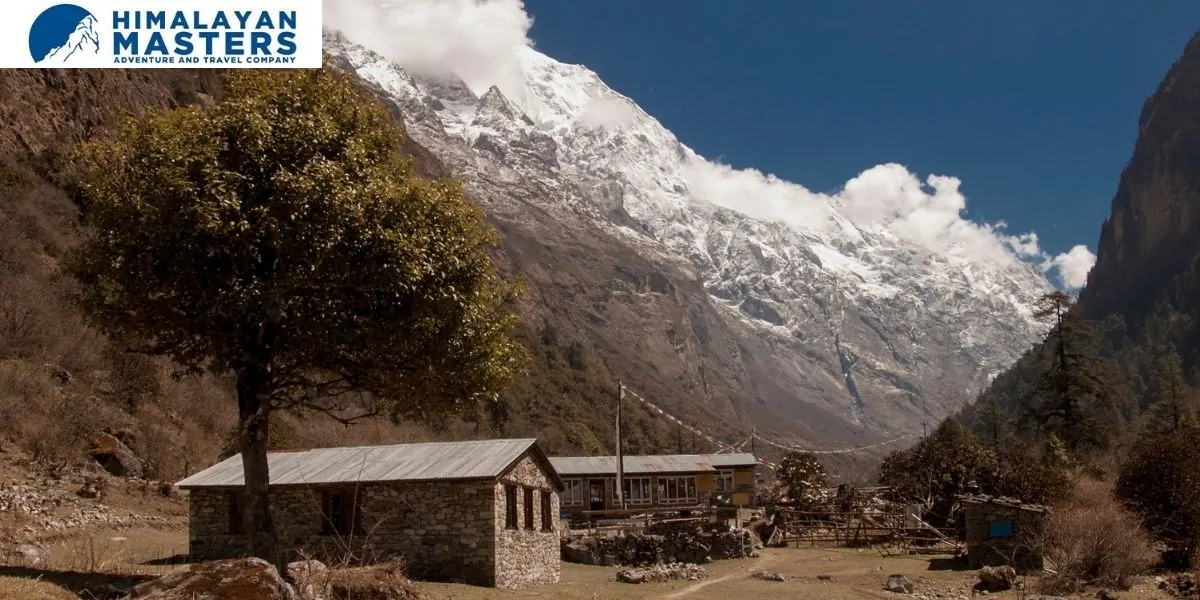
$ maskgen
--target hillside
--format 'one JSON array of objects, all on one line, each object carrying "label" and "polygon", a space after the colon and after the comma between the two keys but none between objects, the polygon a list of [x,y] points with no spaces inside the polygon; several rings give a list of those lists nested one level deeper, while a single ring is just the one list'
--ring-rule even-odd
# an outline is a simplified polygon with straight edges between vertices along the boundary
[{"label": "hillside", "polygon": [[[1200,380],[1200,218],[1200,37],[1195,34],[1152,96],[1145,102],[1138,122],[1139,132],[1131,157],[1120,177],[1110,214],[1100,232],[1097,262],[1078,298],[1079,315],[1091,321],[1101,336],[1094,348],[1095,357],[1105,361],[1109,387],[1104,400],[1122,407],[1127,425],[1123,443],[1139,433],[1164,397],[1163,388],[1172,383],[1164,373],[1177,368],[1186,388],[1174,392],[1191,399]],[[994,406],[1003,407],[1011,426],[1033,395],[1033,382],[1045,371],[1036,352],[1030,352],[998,379],[966,416],[980,425]]]},{"label": "hillside", "polygon": [[[74,203],[63,153],[75,142],[106,131],[125,114],[188,104],[206,104],[221,96],[219,71],[52,71],[0,72],[0,263],[0,418],[11,425],[0,437],[0,446],[13,443],[44,463],[65,464],[81,456],[86,437],[104,429],[131,432],[139,455],[148,458],[154,477],[171,479],[215,461],[233,428],[236,411],[230,382],[209,377],[172,380],[169,365],[119,351],[87,326],[69,300],[71,285],[57,276],[57,263],[67,248],[81,239],[81,207]],[[455,422],[434,432],[421,425],[376,422],[345,428],[320,418],[284,418],[274,432],[273,445],[279,448],[494,435],[498,433],[536,434],[555,452],[604,451],[611,447],[611,409],[597,409],[597,402],[615,396],[615,379],[570,333],[531,319],[518,333],[535,357],[529,375],[509,391],[504,407],[491,407],[491,421],[478,426]],[[629,411],[627,444],[631,450],[647,452],[683,441],[686,449],[703,447],[644,413]],[[423,147],[408,139],[405,150],[416,157],[420,172],[431,177],[443,176],[447,169]],[[511,270],[510,252],[545,246],[509,233],[506,249],[496,259]],[[685,408],[678,414],[700,423],[704,419]]]}]

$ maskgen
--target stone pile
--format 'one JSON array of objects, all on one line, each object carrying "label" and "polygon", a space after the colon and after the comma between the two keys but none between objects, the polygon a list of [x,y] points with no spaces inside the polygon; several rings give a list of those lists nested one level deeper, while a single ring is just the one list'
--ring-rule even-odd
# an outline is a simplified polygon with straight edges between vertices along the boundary
[{"label": "stone pile", "polygon": [[59,532],[97,524],[118,527],[151,522],[166,522],[163,517],[147,515],[117,515],[111,508],[94,500],[79,497],[51,485],[0,482],[0,516],[12,514],[17,516],[29,535],[40,531]]},{"label": "stone pile", "polygon": [[639,567],[623,569],[617,572],[615,580],[625,583],[641,583],[675,581],[699,581],[707,578],[708,574],[706,569],[698,565],[687,563],[670,563],[644,567]]},{"label": "stone pile", "polygon": [[1195,576],[1189,573],[1184,573],[1180,574],[1176,574],[1166,577],[1161,577],[1157,579],[1158,588],[1176,597],[1185,598],[1195,598],[1200,597],[1200,586],[1198,586]]},{"label": "stone pile", "polygon": [[749,557],[756,557],[755,548],[761,548],[761,543],[753,533],[743,529],[735,529],[723,531],[696,531],[694,526],[687,530],[680,530],[668,535],[629,533],[617,536],[582,536],[564,539],[562,543],[562,559],[567,562],[595,565],[641,566],[677,562],[699,564],[715,560]]}]

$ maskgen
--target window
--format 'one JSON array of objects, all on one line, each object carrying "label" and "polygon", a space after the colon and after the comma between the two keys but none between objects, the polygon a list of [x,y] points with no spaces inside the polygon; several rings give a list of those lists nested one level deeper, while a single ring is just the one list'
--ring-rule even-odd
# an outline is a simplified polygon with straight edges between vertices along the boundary
[{"label": "window", "polygon": [[506,520],[505,526],[509,529],[517,529],[517,503],[516,486],[511,484],[504,484],[505,498]]},{"label": "window", "polygon": [[[651,486],[651,481],[649,477],[643,478],[623,478],[622,483],[622,487],[624,494],[624,498],[627,505],[643,505],[652,503]],[[614,500],[616,500],[616,490],[614,484]]]},{"label": "window", "polygon": [[236,535],[244,533],[243,524],[243,515],[240,496],[238,492],[228,492],[228,533]]},{"label": "window", "polygon": [[542,489],[540,498],[541,502],[542,531],[553,531],[554,527],[552,492]]},{"label": "window", "polygon": [[1013,523],[1009,520],[1001,519],[988,522],[988,538],[1008,538],[1013,536]]},{"label": "window", "polygon": [[361,533],[361,529],[355,494],[351,492],[324,492],[322,502],[322,535],[349,535]]},{"label": "window", "polygon": [[561,504],[564,506],[579,506],[584,504],[584,497],[582,480],[578,479],[568,479],[564,481],[564,490],[561,497]]},{"label": "window", "polygon": [[719,471],[716,482],[716,491],[721,492],[730,492],[734,491],[734,475],[733,471]]},{"label": "window", "polygon": [[534,519],[534,489],[526,487],[523,491],[524,511],[524,528],[527,530],[531,530],[535,528]]},{"label": "window", "polygon": [[658,496],[660,504],[682,504],[695,503],[697,499],[695,477],[663,477],[658,479]]}]

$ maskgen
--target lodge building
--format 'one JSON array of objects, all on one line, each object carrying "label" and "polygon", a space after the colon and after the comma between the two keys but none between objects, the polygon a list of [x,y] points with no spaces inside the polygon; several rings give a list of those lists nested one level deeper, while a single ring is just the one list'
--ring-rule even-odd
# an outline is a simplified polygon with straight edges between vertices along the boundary
[{"label": "lodge building", "polygon": [[[756,470],[759,464],[752,454],[743,453],[728,454],[623,456],[622,486],[626,509],[699,509],[710,505],[716,495],[726,500],[729,506],[752,507],[756,494]],[[594,457],[551,457],[550,462],[563,481],[561,508],[563,516],[567,518],[583,513],[599,513],[620,508],[616,485],[616,456]]]}]

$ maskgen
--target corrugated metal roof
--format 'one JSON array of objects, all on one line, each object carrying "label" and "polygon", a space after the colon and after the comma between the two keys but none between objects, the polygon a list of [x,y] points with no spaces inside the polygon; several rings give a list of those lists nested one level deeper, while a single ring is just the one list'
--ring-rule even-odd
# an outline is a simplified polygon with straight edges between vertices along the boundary
[{"label": "corrugated metal roof", "polygon": [[[756,466],[757,462],[751,453],[735,454],[685,455],[659,455],[623,456],[624,474],[712,472],[721,468],[729,468],[737,466]],[[595,457],[550,457],[550,461],[560,476],[583,475],[616,474],[616,456],[597,456]]]},{"label": "corrugated metal roof", "polygon": [[[374,482],[456,480],[493,478],[499,476],[536,443],[536,439],[503,439],[457,442],[429,443],[313,449],[308,451],[269,453],[268,458],[271,485],[291,485]],[[236,455],[178,482],[179,488],[217,487],[235,487],[243,485],[243,469],[240,455]]]},{"label": "corrugated metal roof", "polygon": [[1041,505],[1025,503],[1017,499],[1013,498],[997,496],[991,496],[980,494],[963,494],[958,496],[961,502],[972,504],[988,504],[1008,507],[1023,510],[1037,512],[1046,512],[1048,507]]}]

